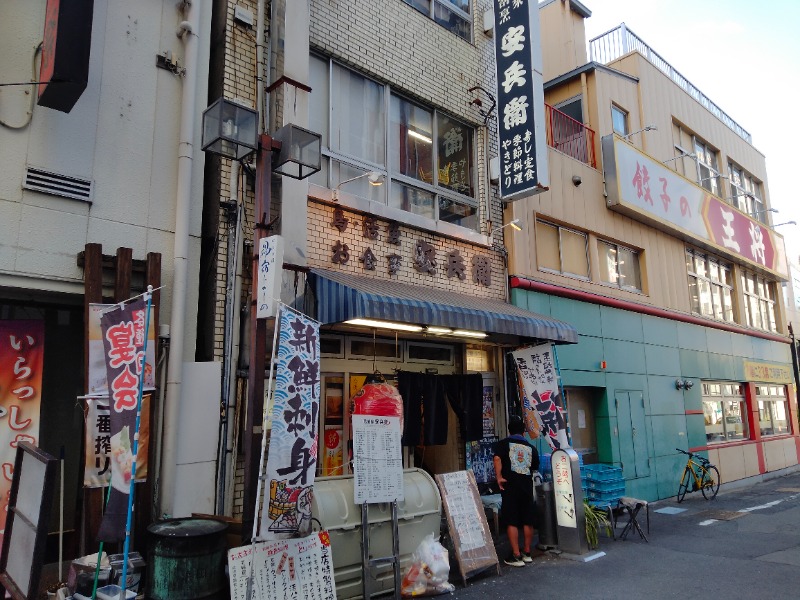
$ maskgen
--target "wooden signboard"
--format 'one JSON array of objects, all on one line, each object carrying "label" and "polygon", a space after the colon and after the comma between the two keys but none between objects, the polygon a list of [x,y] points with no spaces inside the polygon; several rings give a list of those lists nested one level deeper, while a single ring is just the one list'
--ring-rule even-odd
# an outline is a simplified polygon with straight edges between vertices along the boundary
[{"label": "wooden signboard", "polygon": [[55,494],[55,482],[58,460],[45,452],[26,442],[20,442],[17,449],[6,524],[0,558],[0,591],[8,591],[14,600],[32,600],[37,598],[52,502]]},{"label": "wooden signboard", "polygon": [[499,576],[501,572],[497,555],[480,498],[474,474],[470,471],[459,471],[435,476],[441,495],[452,541],[464,585],[467,577],[494,565]]}]

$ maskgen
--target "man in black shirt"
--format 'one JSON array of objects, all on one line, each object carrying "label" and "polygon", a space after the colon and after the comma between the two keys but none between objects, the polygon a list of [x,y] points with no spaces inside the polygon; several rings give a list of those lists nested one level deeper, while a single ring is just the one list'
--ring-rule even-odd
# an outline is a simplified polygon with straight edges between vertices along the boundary
[{"label": "man in black shirt", "polygon": [[[518,417],[510,417],[508,426],[509,436],[495,444],[493,460],[498,484],[501,490],[502,502],[500,517],[506,528],[512,555],[503,562],[511,566],[520,567],[532,562],[531,547],[537,517],[533,491],[533,475],[539,466],[539,458],[537,450],[523,437],[524,429],[523,421]],[[523,546],[520,552],[519,535],[520,527],[523,531]]]}]

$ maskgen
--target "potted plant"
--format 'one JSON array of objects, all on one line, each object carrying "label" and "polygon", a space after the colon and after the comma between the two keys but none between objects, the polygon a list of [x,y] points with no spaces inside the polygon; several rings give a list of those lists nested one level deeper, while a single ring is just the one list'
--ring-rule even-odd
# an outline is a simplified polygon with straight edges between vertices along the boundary
[{"label": "potted plant", "polygon": [[584,499],[584,509],[586,534],[589,548],[593,550],[599,546],[599,529],[604,526],[607,536],[612,536],[611,526],[606,508],[602,507],[597,507],[590,504]]}]

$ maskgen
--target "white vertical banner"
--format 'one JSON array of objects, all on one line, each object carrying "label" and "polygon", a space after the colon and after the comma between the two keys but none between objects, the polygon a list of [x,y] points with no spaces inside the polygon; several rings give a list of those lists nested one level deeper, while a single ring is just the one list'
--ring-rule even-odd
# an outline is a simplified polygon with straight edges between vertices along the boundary
[{"label": "white vertical banner", "polygon": [[310,530],[314,479],[318,455],[318,427],[320,388],[319,322],[285,307],[279,314],[279,337],[271,431],[265,481],[266,487],[259,535],[264,539],[283,539],[307,534]]},{"label": "white vertical banner", "polygon": [[542,432],[551,448],[570,448],[566,430],[566,423],[563,413],[563,400],[560,393],[559,379],[554,360],[552,344],[542,344],[512,352],[524,388],[523,407],[523,418],[529,431],[533,428],[528,424],[534,422],[541,423]]},{"label": "white vertical banner", "polygon": [[280,297],[282,279],[281,275],[283,262],[284,246],[281,236],[276,235],[260,239],[258,259],[257,306],[256,317],[260,319],[276,316]]}]

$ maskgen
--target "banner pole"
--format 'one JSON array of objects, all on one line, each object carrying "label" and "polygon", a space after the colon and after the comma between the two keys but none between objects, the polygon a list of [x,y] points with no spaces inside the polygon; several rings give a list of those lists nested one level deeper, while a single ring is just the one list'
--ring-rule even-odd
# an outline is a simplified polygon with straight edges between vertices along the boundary
[{"label": "banner pole", "polygon": [[[267,415],[265,410],[262,420],[262,440],[256,494],[256,504],[254,510],[253,528],[251,538],[251,544],[256,543],[259,523],[259,518],[262,507],[261,496],[265,465],[267,426]],[[280,326],[281,311],[284,310],[284,304],[279,304],[276,314],[272,348],[270,359],[270,364],[269,377],[267,391],[267,400],[272,396],[272,387],[275,364],[275,355],[277,347],[277,339]],[[255,558],[255,552],[251,558],[250,571],[247,582],[246,600],[250,600],[253,591],[253,577]]]},{"label": "banner pole", "polygon": [[146,301],[146,312],[144,334],[144,341],[142,350],[141,361],[138,365],[140,370],[139,374],[136,421],[132,453],[132,460],[131,477],[129,485],[129,490],[123,560],[120,599],[124,600],[126,596],[128,562],[130,546],[130,536],[132,524],[133,502],[135,487],[136,470],[139,441],[139,433],[146,359],[153,286],[148,284],[147,292],[143,294]]}]

